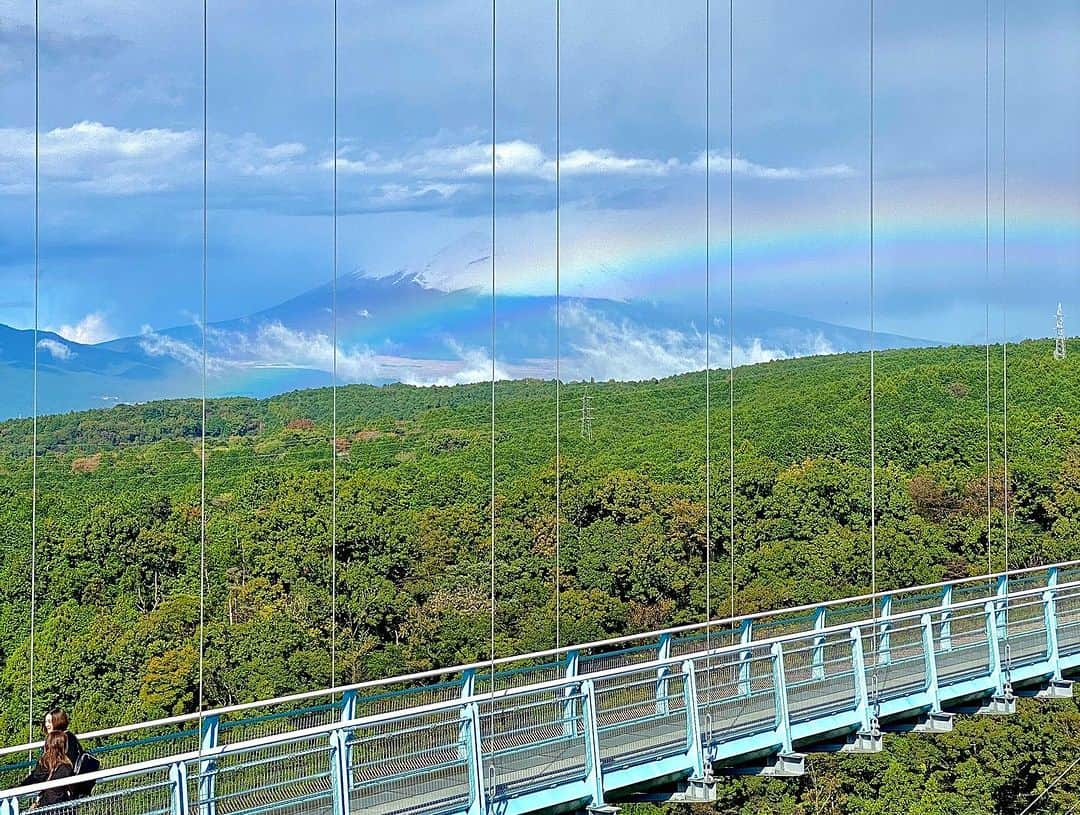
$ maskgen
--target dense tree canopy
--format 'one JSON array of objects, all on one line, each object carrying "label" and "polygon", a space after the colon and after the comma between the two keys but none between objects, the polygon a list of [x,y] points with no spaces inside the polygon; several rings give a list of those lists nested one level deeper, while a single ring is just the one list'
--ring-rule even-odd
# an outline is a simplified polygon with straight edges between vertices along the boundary
[{"label": "dense tree canopy", "polygon": [[[348,386],[337,390],[337,437],[332,439],[330,391],[300,391],[265,400],[223,399],[208,403],[205,530],[200,486],[201,404],[171,400],[39,419],[36,560],[35,704],[68,706],[82,729],[191,711],[198,695],[200,539],[206,534],[206,701],[215,706],[487,657],[488,650],[492,442],[495,446],[496,649],[502,654],[553,646],[556,578],[559,586],[564,644],[703,619],[706,551],[724,578],[712,581],[714,611],[729,607],[727,563],[734,550],[737,609],[746,612],[858,592],[868,588],[871,499],[868,357],[854,354],[767,363],[735,370],[731,417],[727,376],[712,375],[709,416],[703,372],[649,382],[564,383],[557,455],[554,384],[541,381],[499,382],[492,437],[490,385],[427,388]],[[1010,347],[1007,478],[1002,393],[995,383],[987,423],[984,348],[895,350],[878,355],[876,392],[878,586],[886,588],[986,572],[989,533],[994,568],[1002,567],[1006,511],[1012,567],[1080,557],[1080,359],[1053,362],[1046,341]],[[814,787],[745,782],[731,786],[726,812],[991,813],[1009,794],[1032,791],[1064,750],[1080,748],[1075,705],[1047,714],[1027,713],[1031,731],[1019,729],[995,752],[997,722],[974,722],[935,742],[912,739],[878,759],[815,758]],[[0,528],[5,550],[0,576],[0,732],[9,743],[27,736],[31,547],[31,422],[0,422]],[[591,396],[592,434],[583,434],[578,424],[583,393]],[[336,676],[331,676],[330,637],[337,645]]]}]

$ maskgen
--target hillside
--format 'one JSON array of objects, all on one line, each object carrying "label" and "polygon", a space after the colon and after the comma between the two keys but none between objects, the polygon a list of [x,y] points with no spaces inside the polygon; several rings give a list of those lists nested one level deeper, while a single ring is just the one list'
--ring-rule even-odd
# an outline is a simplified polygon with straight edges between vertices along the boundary
[{"label": "hillside", "polygon": [[[330,683],[328,641],[336,626],[339,682],[470,660],[487,654],[491,385],[438,388],[348,386],[337,390],[338,616],[330,621],[331,390],[305,390],[266,399],[215,399],[207,405],[208,698],[211,704],[231,703]],[[85,727],[191,710],[196,688],[201,405],[190,399],[42,417],[39,422],[38,583],[38,699],[72,706]],[[700,372],[657,381],[564,384],[560,390],[563,641],[588,639],[699,619],[704,608],[706,374]],[[743,611],[855,592],[869,585],[869,357],[853,354],[774,362],[735,369],[734,418],[737,605]],[[877,355],[877,424],[879,584],[885,587],[986,570],[986,350],[979,346],[886,351]],[[554,641],[555,385],[527,379],[495,384],[499,652],[547,647]],[[1055,364],[1046,340],[1009,346],[1010,549],[1012,566],[1080,555],[1080,356]],[[0,529],[6,550],[0,577],[0,731],[9,740],[25,725],[32,423],[13,419],[0,424]],[[729,396],[726,370],[708,375],[714,558],[727,569]],[[991,348],[992,531],[995,566],[1001,566],[1004,518],[1001,348]],[[713,607],[727,607],[726,581],[716,581]],[[583,396],[587,397],[592,437],[582,433]]]}]

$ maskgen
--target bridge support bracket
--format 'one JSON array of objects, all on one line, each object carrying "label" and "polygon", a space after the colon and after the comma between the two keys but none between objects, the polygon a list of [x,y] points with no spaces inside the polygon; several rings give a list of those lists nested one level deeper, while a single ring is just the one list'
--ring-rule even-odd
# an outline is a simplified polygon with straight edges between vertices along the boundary
[{"label": "bridge support bracket", "polygon": [[636,793],[623,800],[628,803],[712,803],[716,801],[716,780],[711,770],[707,768],[705,776],[693,776],[679,783],[677,787],[670,790]]},{"label": "bridge support bracket", "polygon": [[954,728],[954,714],[940,711],[929,711],[923,719],[915,724],[912,728],[912,732],[931,734],[938,734],[952,732]]},{"label": "bridge support bracket", "polygon": [[996,694],[986,701],[973,712],[977,715],[1002,716],[1016,714],[1016,697],[1012,694],[1011,689],[1004,694]]},{"label": "bridge support bracket", "polygon": [[841,752],[848,753],[880,753],[883,749],[883,736],[875,718],[870,729],[862,729],[850,736],[846,744],[841,747]]},{"label": "bridge support bracket", "polygon": [[710,769],[705,775],[700,777],[692,776],[687,781],[686,787],[681,800],[689,802],[716,802],[716,781]]},{"label": "bridge support bracket", "polygon": [[781,777],[802,777],[805,773],[805,754],[794,752],[779,753],[773,766],[765,768],[763,775]]},{"label": "bridge support bracket", "polygon": [[1074,695],[1073,688],[1073,682],[1069,680],[1057,679],[1050,679],[1046,688],[1041,689],[1035,696],[1039,699],[1048,699],[1052,700],[1061,699],[1072,699]]},{"label": "bridge support bracket", "polygon": [[791,778],[800,777],[805,774],[805,754],[794,752],[781,752],[775,756],[773,762],[764,766],[756,765],[746,765],[726,767],[722,771],[729,775],[751,775],[767,777],[778,777]]}]

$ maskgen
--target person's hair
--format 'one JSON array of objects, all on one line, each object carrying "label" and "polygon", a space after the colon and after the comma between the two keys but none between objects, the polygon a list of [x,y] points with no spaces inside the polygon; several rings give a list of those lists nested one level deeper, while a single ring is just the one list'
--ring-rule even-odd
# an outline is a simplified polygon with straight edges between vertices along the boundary
[{"label": "person's hair", "polygon": [[68,729],[70,722],[69,716],[63,708],[55,708],[49,711],[47,715],[51,717],[53,730],[64,732]]},{"label": "person's hair", "polygon": [[42,759],[43,764],[50,774],[61,764],[72,765],[67,753],[68,739],[66,732],[54,730],[46,737]]}]

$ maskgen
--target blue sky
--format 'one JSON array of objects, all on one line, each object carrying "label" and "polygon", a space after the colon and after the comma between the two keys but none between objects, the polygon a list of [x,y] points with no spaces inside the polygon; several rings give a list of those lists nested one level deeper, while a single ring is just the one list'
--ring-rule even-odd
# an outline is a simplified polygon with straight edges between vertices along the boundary
[{"label": "blue sky", "polygon": [[[686,310],[697,330],[727,314],[728,156],[734,153],[735,303],[856,327],[868,326],[868,3],[844,0],[735,2],[734,143],[729,140],[728,3],[711,4],[711,55],[705,53],[706,3],[597,0],[562,4],[562,292],[573,295],[663,302]],[[875,183],[876,323],[880,330],[943,341],[980,341],[989,298],[997,339],[1005,303],[1009,337],[1047,335],[1058,299],[1080,320],[1080,53],[1080,7],[1072,0],[1037,0],[1010,8],[1008,23],[1008,275],[1001,266],[1002,140],[1001,1],[991,2],[991,286],[987,287],[984,228],[984,2],[878,2],[877,6]],[[41,324],[74,342],[94,343],[190,323],[200,309],[202,104],[201,3],[59,0],[41,10]],[[339,257],[341,274],[417,272],[433,287],[490,286],[490,267],[474,261],[491,234],[491,5],[473,0],[339,1]],[[208,24],[209,319],[226,320],[257,312],[326,282],[331,275],[332,5],[322,0],[303,2],[211,2]],[[500,293],[554,294],[555,25],[553,1],[517,0],[497,6],[497,285]],[[32,325],[32,2],[0,1],[0,324]],[[709,153],[710,315],[705,313],[706,148]],[[706,71],[711,93],[706,130]]]}]

